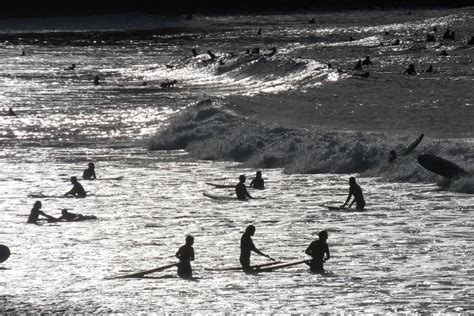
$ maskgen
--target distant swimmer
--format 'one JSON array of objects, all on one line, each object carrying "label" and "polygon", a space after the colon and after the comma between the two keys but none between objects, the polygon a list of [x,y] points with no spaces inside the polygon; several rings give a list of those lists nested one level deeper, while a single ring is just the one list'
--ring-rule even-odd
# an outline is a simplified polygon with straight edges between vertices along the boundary
[{"label": "distant swimmer", "polygon": [[390,156],[389,157],[388,162],[391,163],[395,161],[397,157],[396,152],[395,150],[391,150],[390,152]]},{"label": "distant swimmer", "polygon": [[192,53],[193,57],[197,57],[198,55],[198,54],[196,50],[197,49],[192,49]]},{"label": "distant swimmer", "polygon": [[438,55],[441,56],[448,56],[449,55],[446,50],[444,50]]},{"label": "distant swimmer", "polygon": [[358,60],[358,61],[355,66],[354,69],[355,70],[362,70],[362,60]]},{"label": "distant swimmer", "polygon": [[172,81],[167,81],[160,84],[160,87],[163,88],[173,88],[174,86],[177,82],[177,80],[170,80]]},{"label": "distant swimmer", "polygon": [[394,46],[400,45],[400,41],[398,38],[394,40],[391,45]]},{"label": "distant swimmer", "polygon": [[352,196],[354,196],[354,200],[349,204],[348,208],[351,208],[355,201],[356,205],[356,209],[361,210],[363,210],[366,204],[363,195],[361,187],[356,183],[356,181],[355,177],[350,177],[349,182],[350,187],[349,189],[349,193],[346,202],[342,205],[342,209],[343,208],[347,205],[350,200]]},{"label": "distant swimmer", "polygon": [[36,201],[34,204],[33,208],[32,208],[28,217],[27,223],[32,224],[37,224],[40,214],[41,215],[45,217],[49,220],[53,221],[57,221],[58,220],[54,217],[47,214],[42,211],[41,212],[42,205],[41,201]]},{"label": "distant swimmer", "polygon": [[452,32],[451,32],[450,36],[449,34],[449,39],[454,40],[455,40],[455,33],[454,31]]},{"label": "distant swimmer", "polygon": [[88,165],[88,168],[83,171],[83,173],[82,178],[85,180],[93,180],[97,179],[95,171],[95,167],[94,163],[90,162]]},{"label": "distant swimmer", "polygon": [[15,116],[16,118],[17,114],[13,111],[12,107],[10,107],[7,113],[7,116]]},{"label": "distant swimmer", "polygon": [[236,185],[235,190],[237,197],[237,199],[242,200],[246,200],[253,197],[249,194],[245,185],[246,178],[245,175],[240,175],[239,178],[239,183]]},{"label": "distant swimmer", "polygon": [[75,70],[76,66],[74,63],[72,64],[70,64],[72,65],[65,69],[66,70]]},{"label": "distant swimmer", "polygon": [[71,190],[64,194],[65,196],[70,195],[80,198],[84,198],[87,196],[86,192],[83,187],[78,181],[76,177],[72,176],[70,180],[73,185],[73,187]]},{"label": "distant swimmer", "polygon": [[367,57],[362,61],[362,65],[373,65],[373,63],[371,61],[369,56],[365,56]]},{"label": "distant swimmer", "polygon": [[315,24],[315,18],[312,18],[309,22],[308,20],[308,24]]},{"label": "distant swimmer", "polygon": [[185,245],[181,246],[177,252],[176,256],[180,261],[178,265],[178,276],[182,278],[188,279],[192,279],[193,275],[192,274],[192,270],[190,262],[194,260],[194,248],[193,250],[194,237],[189,234],[186,238]]},{"label": "distant swimmer", "polygon": [[262,35],[262,30],[263,29],[259,28],[257,34],[258,35]]},{"label": "distant swimmer", "polygon": [[410,64],[409,66],[410,67],[406,69],[404,73],[404,74],[415,75],[417,74],[415,67],[415,65],[414,64]]},{"label": "distant swimmer", "polygon": [[428,73],[432,73],[433,71],[433,66],[431,65],[429,65],[428,69],[425,71]]},{"label": "distant swimmer", "polygon": [[427,34],[427,36],[426,41],[429,42],[435,42],[436,40],[435,35],[431,34]]},{"label": "distant swimmer", "polygon": [[256,173],[256,177],[251,181],[250,186],[251,188],[258,189],[264,189],[264,178],[263,180],[261,171],[257,171]]},{"label": "distant swimmer", "polygon": [[265,56],[270,57],[271,57],[276,54],[277,50],[275,47],[272,47],[271,50],[271,52],[267,54],[265,54]]},{"label": "distant swimmer", "polygon": [[323,231],[319,232],[319,240],[314,240],[307,248],[305,252],[308,255],[312,257],[312,259],[309,263],[311,271],[317,273],[325,273],[324,269],[323,264],[326,261],[330,259],[330,255],[329,248],[327,243],[328,235],[327,231]]},{"label": "distant swimmer", "polygon": [[349,41],[354,41],[354,39],[351,35],[349,38]]},{"label": "distant swimmer", "polygon": [[470,40],[469,40],[467,44],[470,45],[474,45],[474,36],[472,36]]},{"label": "distant swimmer", "polygon": [[207,54],[211,57],[211,60],[215,60],[217,58],[215,54],[213,53],[211,52],[213,51],[207,50]]},{"label": "distant swimmer", "polygon": [[98,75],[97,74],[94,78],[93,82],[94,86],[95,84],[96,86],[100,84],[99,82],[99,78],[100,79]]},{"label": "distant swimmer", "polygon": [[21,49],[21,56],[25,56],[26,54],[25,50],[23,49]]},{"label": "distant swimmer", "polygon": [[240,249],[241,247],[240,262],[242,267],[245,272],[251,272],[254,270],[250,267],[250,263],[251,251],[252,251],[260,255],[268,258],[273,260],[271,257],[265,254],[256,248],[251,237],[254,235],[256,229],[254,225],[249,225],[244,233],[241,238]]}]

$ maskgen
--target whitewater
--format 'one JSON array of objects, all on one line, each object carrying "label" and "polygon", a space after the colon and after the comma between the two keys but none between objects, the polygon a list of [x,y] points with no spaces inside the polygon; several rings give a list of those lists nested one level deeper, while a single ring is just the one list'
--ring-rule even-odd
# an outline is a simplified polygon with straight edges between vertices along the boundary
[{"label": "whitewater", "polygon": [[[406,313],[473,313],[473,250],[474,167],[474,102],[472,94],[474,45],[467,45],[474,33],[474,7],[453,9],[313,12],[272,15],[193,15],[193,19],[135,14],[70,18],[0,19],[0,112],[12,107],[18,117],[0,115],[0,219],[0,243],[9,246],[12,256],[0,266],[0,312],[69,313]],[[311,274],[305,264],[256,275],[211,270],[239,265],[239,238],[250,223],[256,226],[255,246],[282,262],[306,259],[304,251],[321,230],[328,230],[331,259],[325,263],[326,275]],[[197,282],[178,279],[174,268],[145,279],[107,279],[113,276],[177,262],[174,255],[188,234],[194,235],[196,259],[192,264]],[[241,173],[246,175],[249,182],[260,169],[267,189],[250,191],[257,199],[246,201],[208,199],[203,192],[233,197],[233,189],[218,189],[205,183],[236,184]],[[30,208],[40,199],[47,214],[58,217],[62,209],[98,217],[96,221],[26,224]],[[432,154],[456,163],[469,174],[449,181],[423,168],[416,159],[420,154]],[[367,203],[365,211],[329,210],[323,205],[342,205],[346,200],[349,176],[357,177]],[[89,162],[95,162],[98,181],[80,181],[89,194],[84,200],[60,197],[71,188],[68,177],[81,175]],[[422,133],[422,142],[408,155],[400,154]],[[373,64],[354,71],[355,63],[368,55]],[[414,64],[418,75],[403,74],[410,64]],[[265,263],[268,259],[252,254],[252,263]],[[442,39],[446,29],[455,32],[455,39]],[[400,153],[394,162],[388,163],[390,150]],[[436,42],[427,42],[427,34],[435,35]],[[100,85],[93,85],[94,76],[98,76]]]}]

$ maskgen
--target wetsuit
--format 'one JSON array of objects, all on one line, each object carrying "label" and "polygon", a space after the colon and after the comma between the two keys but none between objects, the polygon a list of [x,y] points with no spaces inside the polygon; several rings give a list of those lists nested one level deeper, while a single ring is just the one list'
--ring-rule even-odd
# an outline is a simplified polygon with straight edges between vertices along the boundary
[{"label": "wetsuit", "polygon": [[260,178],[257,177],[253,179],[250,184],[250,187],[252,187],[256,189],[264,189],[264,182],[263,178],[260,177]]},{"label": "wetsuit", "polygon": [[364,208],[366,204],[363,196],[361,187],[357,184],[353,184],[355,185],[350,186],[349,191],[349,195],[353,195],[355,199],[356,204],[356,208],[360,209],[364,209]]},{"label": "wetsuit", "polygon": [[324,260],[324,255],[326,252],[328,258],[330,257],[329,250],[327,243],[323,241],[319,240],[314,240],[308,247],[305,252],[305,253],[309,255],[313,258],[312,259],[309,264],[310,266],[310,270],[313,272],[324,272],[323,264]]},{"label": "wetsuit", "polygon": [[236,185],[235,190],[237,197],[237,199],[242,200],[247,200],[247,198],[251,198],[250,194],[248,192],[244,183],[240,182]]},{"label": "wetsuit", "polygon": [[93,169],[87,168],[89,169],[85,169],[82,176],[84,180],[92,180],[97,178],[95,172],[95,170]]},{"label": "wetsuit", "polygon": [[192,278],[192,269],[190,263],[190,261],[194,260],[194,250],[192,246],[185,245],[181,247],[180,247],[176,255],[179,258],[180,262],[178,265],[178,276],[182,277],[183,278]]},{"label": "wetsuit", "polygon": [[66,194],[71,194],[77,197],[83,198],[87,196],[87,195],[82,185],[78,182],[77,182],[73,184],[73,188]]}]

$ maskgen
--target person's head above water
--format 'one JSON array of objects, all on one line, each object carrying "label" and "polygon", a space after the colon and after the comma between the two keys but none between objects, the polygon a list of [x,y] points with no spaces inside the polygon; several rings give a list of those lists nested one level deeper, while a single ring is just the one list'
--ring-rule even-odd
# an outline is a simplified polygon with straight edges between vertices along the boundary
[{"label": "person's head above water", "polygon": [[327,231],[323,230],[324,231],[320,231],[318,234],[320,240],[326,240],[328,239],[328,235]]},{"label": "person's head above water", "polygon": [[349,179],[349,183],[351,186],[356,184],[356,180],[355,177],[350,177]]},{"label": "person's head above water", "polygon": [[94,163],[90,162],[88,165],[88,168],[91,169],[95,169],[95,167]]},{"label": "person's head above water", "polygon": [[239,181],[242,183],[246,181],[246,179],[245,175],[240,175],[239,177]]},{"label": "person's head above water", "polygon": [[191,235],[187,235],[186,238],[186,245],[192,246],[194,242],[194,237]]},{"label": "person's head above water", "polygon": [[250,225],[248,226],[247,227],[245,233],[251,235],[249,236],[253,236],[255,232],[256,229],[254,225]]},{"label": "person's head above water", "polygon": [[259,178],[263,177],[262,176],[262,175],[261,171],[257,171],[256,173],[256,177]]},{"label": "person's head above water", "polygon": [[40,209],[42,208],[42,204],[41,201],[36,201],[34,204],[34,208],[36,209]]},{"label": "person's head above water", "polygon": [[73,183],[73,184],[78,182],[77,177],[73,176],[70,178],[71,183]]}]

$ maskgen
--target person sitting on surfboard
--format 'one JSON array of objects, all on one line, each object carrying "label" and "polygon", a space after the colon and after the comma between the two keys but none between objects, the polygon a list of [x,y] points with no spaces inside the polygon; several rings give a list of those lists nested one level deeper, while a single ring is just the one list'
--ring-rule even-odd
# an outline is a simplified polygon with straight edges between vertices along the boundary
[{"label": "person sitting on surfboard", "polygon": [[[330,254],[328,245],[325,241],[328,239],[328,235],[327,231],[322,231],[318,233],[319,237],[319,240],[314,240],[307,248],[305,252],[308,255],[312,257],[312,259],[309,263],[310,269],[313,272],[320,273],[324,273],[323,263],[330,259]],[[326,254],[326,257],[323,256]]]},{"label": "person sitting on surfboard", "polygon": [[7,113],[7,116],[17,116],[17,114],[13,111],[14,110],[10,107]]},{"label": "person sitting on surfboard", "polygon": [[241,250],[240,259],[239,259],[243,269],[246,272],[251,272],[253,271],[250,266],[250,262],[251,250],[258,254],[265,257],[270,258],[270,257],[262,252],[256,248],[251,237],[254,235],[256,229],[254,225],[248,225],[245,232],[241,238],[241,242],[240,246]]},{"label": "person sitting on surfboard", "polygon": [[190,235],[187,235],[185,245],[179,248],[175,256],[181,261],[178,265],[178,276],[182,278],[191,279],[192,277],[192,269],[189,261],[194,261],[194,250],[192,246],[194,242],[194,237]]},{"label": "person sitting on surfboard", "polygon": [[84,198],[87,196],[86,192],[83,187],[78,181],[76,177],[72,176],[70,180],[73,185],[73,187],[71,190],[64,194],[65,196],[69,195],[73,195],[75,197]]},{"label": "person sitting on surfboard", "polygon": [[250,186],[251,188],[258,189],[264,189],[264,178],[263,180],[261,171],[257,171],[256,173],[256,177],[251,181]]},{"label": "person sitting on surfboard", "polygon": [[356,183],[356,181],[355,177],[350,177],[349,182],[350,187],[349,190],[349,194],[346,201],[342,206],[343,209],[350,200],[352,196],[354,196],[354,200],[350,203],[349,208],[356,202],[356,208],[359,210],[363,210],[366,204],[363,195],[361,187]]},{"label": "person sitting on surfboard", "polygon": [[83,175],[84,176],[82,176],[84,180],[92,180],[97,179],[95,172],[95,167],[94,163],[90,162],[88,165],[88,168],[84,170]]},{"label": "person sitting on surfboard", "polygon": [[48,220],[53,221],[57,221],[57,219],[55,217],[48,215],[42,211],[41,212],[42,205],[41,201],[36,201],[31,211],[30,212],[27,222],[28,223],[33,224],[37,224],[38,218],[39,220],[39,215],[41,215],[47,218]]},{"label": "person sitting on surfboard", "polygon": [[235,190],[237,197],[237,199],[242,200],[247,200],[247,198],[252,198],[252,197],[248,192],[245,185],[246,178],[245,175],[240,175],[239,178],[239,183],[236,185]]}]

